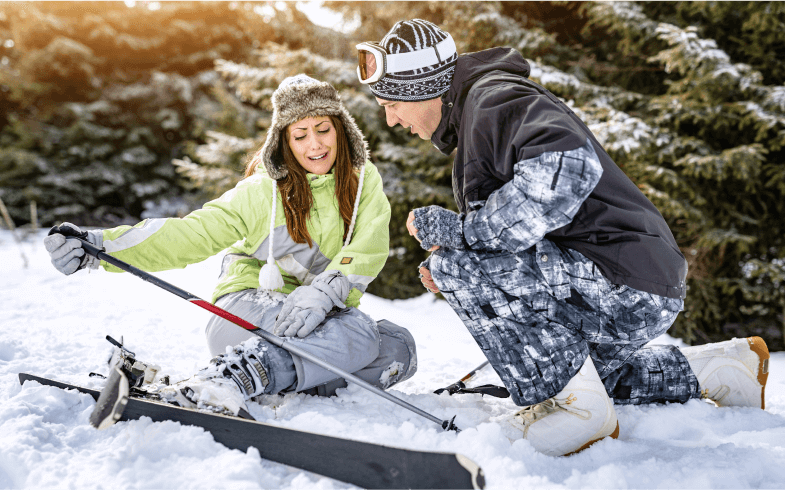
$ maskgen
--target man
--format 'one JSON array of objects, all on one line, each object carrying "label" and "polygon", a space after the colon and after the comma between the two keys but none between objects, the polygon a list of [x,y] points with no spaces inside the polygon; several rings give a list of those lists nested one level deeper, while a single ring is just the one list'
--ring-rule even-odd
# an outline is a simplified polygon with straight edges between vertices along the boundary
[{"label": "man", "polygon": [[379,43],[360,43],[358,75],[385,109],[388,126],[402,125],[446,154],[456,151],[453,169],[453,188],[460,215],[435,205],[413,210],[406,224],[409,230],[432,255],[421,266],[422,282],[430,291],[440,291],[468,328],[521,409],[509,419],[538,451],[551,455],[574,454],[602,438],[619,436],[619,427],[614,405],[688,401],[693,398],[708,398],[720,406],[763,406],[769,353],[762,338],[738,339],[700,347],[646,346],[647,342],[666,332],[684,306],[687,265],[663,217],[611,159],[585,124],[560,99],[529,79],[529,64],[512,48],[495,48],[458,56],[452,37],[430,22],[416,19],[397,23]]}]

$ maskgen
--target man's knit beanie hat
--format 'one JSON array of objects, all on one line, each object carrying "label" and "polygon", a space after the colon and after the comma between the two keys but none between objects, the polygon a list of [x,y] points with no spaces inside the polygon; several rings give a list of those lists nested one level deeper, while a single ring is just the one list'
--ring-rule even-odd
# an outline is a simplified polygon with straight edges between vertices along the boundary
[{"label": "man's knit beanie hat", "polygon": [[433,50],[440,61],[436,64],[424,68],[411,71],[385,74],[379,81],[369,86],[375,96],[381,99],[397,101],[418,101],[434,99],[448,91],[451,85],[458,55],[454,52],[444,60],[435,47],[450,36],[433,23],[418,19],[397,22],[379,43],[388,54],[400,54],[423,50]]},{"label": "man's knit beanie hat", "polygon": [[283,157],[282,145],[288,144],[285,131],[289,125],[308,117],[337,116],[342,122],[348,139],[351,163],[354,168],[360,170],[369,157],[369,151],[363,136],[354,119],[345,108],[336,89],[328,83],[316,80],[303,74],[299,74],[283,80],[273,94],[271,99],[273,110],[271,125],[267,132],[266,141],[254,158],[260,159],[269,176],[277,181],[284,178],[288,173]]}]

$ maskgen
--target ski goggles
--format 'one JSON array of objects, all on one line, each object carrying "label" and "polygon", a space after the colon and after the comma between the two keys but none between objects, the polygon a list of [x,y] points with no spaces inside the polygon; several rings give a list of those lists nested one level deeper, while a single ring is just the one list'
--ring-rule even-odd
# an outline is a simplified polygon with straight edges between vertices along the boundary
[{"label": "ski goggles", "polygon": [[357,74],[360,82],[364,84],[374,84],[387,74],[411,71],[439,64],[456,54],[457,50],[453,38],[449,36],[433,47],[420,50],[397,54],[389,54],[378,42],[364,42],[357,45],[358,61]]}]

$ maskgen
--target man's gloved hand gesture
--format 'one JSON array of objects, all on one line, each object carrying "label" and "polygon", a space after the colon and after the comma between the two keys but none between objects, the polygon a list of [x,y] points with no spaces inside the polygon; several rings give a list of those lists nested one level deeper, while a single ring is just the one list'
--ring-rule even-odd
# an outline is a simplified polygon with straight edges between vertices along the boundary
[{"label": "man's gloved hand gesture", "polygon": [[66,275],[72,274],[78,270],[86,268],[97,269],[100,263],[98,259],[85,253],[78,238],[85,240],[99,248],[102,248],[103,236],[100,231],[83,231],[77,226],[66,222],[52,228],[44,241],[45,248],[49,252],[52,263],[57,270]]},{"label": "man's gloved hand gesture", "polygon": [[407,228],[410,234],[420,242],[422,248],[429,251],[433,251],[441,247],[463,250],[467,248],[463,235],[463,217],[457,213],[435,205],[416,209],[411,212],[407,221]]},{"label": "man's gloved hand gesture", "polygon": [[303,338],[310,334],[325,318],[328,312],[335,306],[346,308],[344,302],[350,291],[350,284],[348,279],[340,272],[336,270],[329,270],[318,275],[310,285],[298,286],[286,299],[276,321],[273,333],[280,336],[296,336]]}]

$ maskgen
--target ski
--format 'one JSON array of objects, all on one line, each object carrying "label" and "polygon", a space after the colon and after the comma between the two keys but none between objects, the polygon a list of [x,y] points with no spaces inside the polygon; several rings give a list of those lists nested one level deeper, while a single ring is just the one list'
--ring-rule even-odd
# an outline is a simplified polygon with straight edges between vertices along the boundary
[{"label": "ski", "polygon": [[[129,396],[124,406],[115,400],[125,398],[121,394],[104,403],[111,408],[104,413],[112,413],[111,419],[119,415],[119,421],[134,420],[146,415],[156,422],[175,421],[185,425],[198,426],[211,433],[215,440],[228,448],[245,451],[250,447],[256,447],[262,458],[325,476],[365,488],[485,488],[484,474],[478,465],[462,454],[411,450],[329,436],[276,426],[257,421],[180,407],[166,403]],[[19,373],[20,385],[29,380],[63,389],[70,389],[89,394],[97,401],[101,395],[99,391],[25,373]]]},{"label": "ski", "polygon": [[120,420],[129,399],[129,385],[128,380],[119,367],[113,366],[105,387],[101,392],[96,401],[96,407],[90,417],[90,423],[99,430],[107,428]]}]

